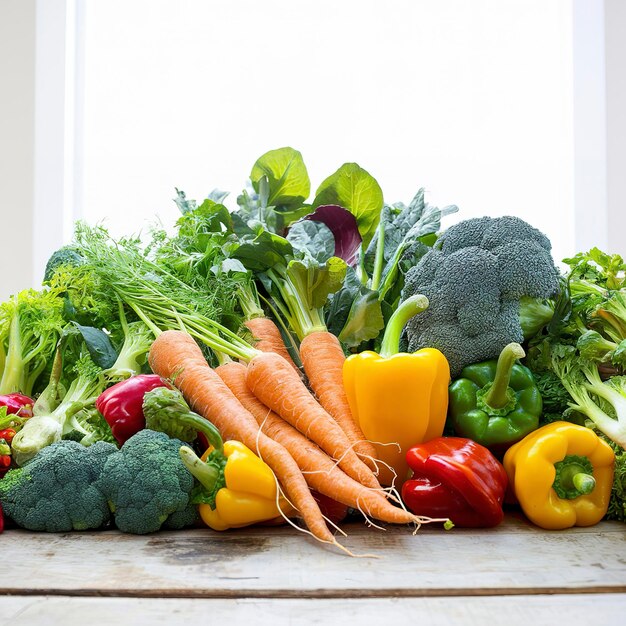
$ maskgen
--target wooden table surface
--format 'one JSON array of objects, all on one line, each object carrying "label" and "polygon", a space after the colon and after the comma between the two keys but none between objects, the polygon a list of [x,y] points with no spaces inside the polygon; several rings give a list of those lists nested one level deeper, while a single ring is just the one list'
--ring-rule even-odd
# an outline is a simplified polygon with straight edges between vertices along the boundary
[{"label": "wooden table surface", "polygon": [[200,529],[140,536],[125,535],[115,531],[53,535],[11,529],[0,536],[3,572],[0,582],[0,626],[137,624],[144,625],[210,623],[217,618],[228,619],[229,624],[338,624],[349,618],[359,624],[385,625],[389,618],[417,625],[505,623],[509,626],[565,623],[603,625],[626,623],[626,525],[607,521],[592,528],[547,532],[534,527],[520,517],[509,516],[500,527],[489,530],[445,530],[423,527],[414,536],[408,528],[389,528],[384,531],[355,524],[344,527],[348,534],[342,543],[356,554],[374,554],[379,558],[352,558],[325,547],[290,528],[250,529],[220,533]]}]

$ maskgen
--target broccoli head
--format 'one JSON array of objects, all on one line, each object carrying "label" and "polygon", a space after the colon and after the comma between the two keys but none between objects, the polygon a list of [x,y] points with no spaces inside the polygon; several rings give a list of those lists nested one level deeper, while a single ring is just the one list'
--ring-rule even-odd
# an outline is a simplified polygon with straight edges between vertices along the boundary
[{"label": "broccoli head", "polygon": [[194,479],[178,455],[182,442],[177,439],[170,439],[166,434],[144,429],[128,439],[120,449],[109,456],[97,484],[108,500],[109,506],[114,513],[116,526],[124,533],[145,534],[159,530],[162,525],[179,528],[194,521],[195,515],[189,506],[191,492],[194,486]]},{"label": "broccoli head", "polygon": [[87,448],[75,441],[60,441],[43,449],[24,467],[10,470],[0,482],[0,502],[6,514],[21,527],[36,531],[61,532],[101,528],[111,519],[107,499],[95,485],[109,455],[116,451],[116,447],[108,443],[99,442]]},{"label": "broccoli head", "polygon": [[50,281],[56,270],[58,268],[62,266],[67,267],[77,267],[85,263],[85,260],[76,247],[71,245],[66,245],[55,251],[48,260],[45,268],[43,282],[46,283]]},{"label": "broccoli head", "polygon": [[550,243],[547,237],[524,221],[515,217],[490,218],[482,217],[461,222],[451,227],[441,235],[434,249],[428,252],[406,275],[403,299],[419,293],[427,296],[430,302],[429,308],[408,322],[406,329],[409,350],[414,351],[424,347],[439,348],[449,360],[452,377],[456,377],[466,365],[497,357],[506,344],[525,340],[520,320],[520,300],[527,298],[549,298],[555,296],[559,287],[559,274],[550,255]]}]

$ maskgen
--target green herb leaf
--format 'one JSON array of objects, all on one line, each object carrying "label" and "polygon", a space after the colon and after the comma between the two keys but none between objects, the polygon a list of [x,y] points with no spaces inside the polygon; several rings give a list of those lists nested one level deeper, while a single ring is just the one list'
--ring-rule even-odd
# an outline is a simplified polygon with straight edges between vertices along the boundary
[{"label": "green herb leaf", "polygon": [[114,364],[117,358],[118,354],[111,343],[108,335],[101,330],[93,327],[83,326],[74,322],[74,325],[81,335],[89,352],[90,357],[96,365],[102,369],[108,369]]}]

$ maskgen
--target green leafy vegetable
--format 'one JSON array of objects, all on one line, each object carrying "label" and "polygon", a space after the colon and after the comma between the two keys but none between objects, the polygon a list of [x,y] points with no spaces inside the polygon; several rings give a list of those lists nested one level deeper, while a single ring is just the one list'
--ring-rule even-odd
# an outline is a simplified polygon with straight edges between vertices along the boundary
[{"label": "green leafy vegetable", "polygon": [[326,321],[328,330],[337,336],[348,348],[355,348],[365,342],[376,338],[384,328],[385,324],[378,292],[372,290],[361,283],[353,267],[348,267],[345,281],[341,289],[332,296],[330,304],[326,313]]},{"label": "green leafy vegetable", "polygon": [[335,251],[335,240],[332,232],[324,223],[315,221],[305,220],[301,220],[292,225],[287,235],[287,240],[291,243],[294,248],[304,251],[308,251],[317,261],[323,263],[333,256]]},{"label": "green leafy vegetable", "polygon": [[614,480],[607,515],[607,519],[618,520],[616,521],[626,522],[626,450],[609,439],[608,441],[615,453],[615,463]]},{"label": "green leafy vegetable", "polygon": [[103,434],[103,438],[108,439],[109,433],[102,429],[102,424],[88,415],[83,415],[82,422],[77,419],[77,414],[87,408],[91,408],[105,387],[105,381],[102,369],[92,360],[87,343],[81,331],[74,325],[69,325],[64,331],[58,345],[49,384],[37,400],[33,408],[34,417],[28,420],[12,441],[12,447],[17,465],[23,465],[35,456],[40,450],[72,433],[72,437],[87,445],[97,440],[96,430]]},{"label": "green leafy vegetable", "polygon": [[53,358],[57,342],[66,323],[64,316],[64,302],[58,290],[46,288],[40,291],[24,290],[8,301],[0,305],[0,354],[5,355],[0,380],[0,394],[19,392],[30,396],[37,381]]},{"label": "green leafy vegetable", "polygon": [[378,339],[386,321],[397,307],[404,284],[404,277],[407,271],[418,263],[419,259],[431,249],[440,226],[442,216],[455,212],[458,208],[451,206],[439,209],[426,203],[424,199],[424,190],[420,189],[408,206],[398,203],[392,206],[384,205],[376,231],[367,249],[362,251],[357,274],[349,271],[342,289],[332,296],[330,305],[326,313],[327,324],[346,346],[356,348],[365,342]]},{"label": "green leafy vegetable", "polygon": [[308,197],[310,192],[310,182],[307,170],[300,152],[289,147],[269,151],[262,155],[254,164],[250,177],[255,191],[259,192],[261,179],[266,178],[268,185],[268,192],[267,201],[268,205],[278,207],[300,207]]},{"label": "green leafy vegetable", "polygon": [[338,205],[348,210],[356,217],[360,233],[363,240],[363,246],[367,247],[374,234],[380,218],[380,213],[383,206],[383,193],[377,181],[365,170],[355,163],[346,163],[321,183],[317,190],[313,204],[313,208],[325,205]]}]

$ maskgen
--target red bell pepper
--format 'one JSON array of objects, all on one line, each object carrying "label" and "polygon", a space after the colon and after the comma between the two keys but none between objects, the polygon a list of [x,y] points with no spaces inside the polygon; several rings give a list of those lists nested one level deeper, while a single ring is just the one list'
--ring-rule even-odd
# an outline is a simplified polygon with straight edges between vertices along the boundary
[{"label": "red bell pepper", "polygon": [[414,476],[404,483],[402,489],[402,498],[407,507],[416,514],[438,518],[447,517],[458,527],[494,527],[503,520],[502,504],[507,485],[507,475],[503,467],[489,450],[469,439],[453,437],[441,437],[411,447],[405,456]]},{"label": "red bell pepper", "polygon": [[0,437],[0,478],[2,478],[10,468],[12,459],[11,452],[8,442],[4,439]]},{"label": "red bell pepper", "polygon": [[33,417],[32,409],[34,402],[33,398],[17,393],[12,393],[5,395],[0,395],[0,407],[6,407],[6,413],[16,415],[19,417],[25,418]]},{"label": "red bell pepper", "polygon": [[145,428],[145,419],[142,407],[144,394],[158,387],[169,387],[170,385],[159,376],[152,374],[147,375],[143,374],[131,377],[114,385],[103,392],[96,400],[96,408],[103,416],[111,428],[113,435],[120,445],[139,431]]}]

